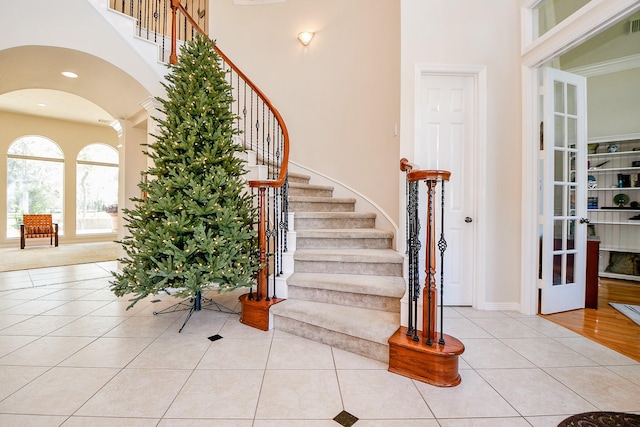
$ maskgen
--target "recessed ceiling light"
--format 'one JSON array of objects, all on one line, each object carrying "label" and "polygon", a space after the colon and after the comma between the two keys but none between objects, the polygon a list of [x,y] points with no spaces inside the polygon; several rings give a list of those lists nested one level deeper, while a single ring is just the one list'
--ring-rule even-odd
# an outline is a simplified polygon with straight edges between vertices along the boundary
[{"label": "recessed ceiling light", "polygon": [[76,78],[79,76],[75,73],[70,71],[63,71],[61,74],[66,77],[71,78]]}]

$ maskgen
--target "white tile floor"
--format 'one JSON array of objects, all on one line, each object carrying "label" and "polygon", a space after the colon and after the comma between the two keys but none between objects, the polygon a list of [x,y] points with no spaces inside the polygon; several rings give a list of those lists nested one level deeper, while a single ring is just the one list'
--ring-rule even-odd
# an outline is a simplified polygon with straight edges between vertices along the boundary
[{"label": "white tile floor", "polygon": [[[185,311],[156,315],[152,314],[178,301],[168,296],[148,298],[127,311],[128,300],[116,298],[109,290],[110,271],[116,263],[102,263],[0,273],[0,426],[171,426],[340,427],[333,418],[344,410],[358,418],[355,427],[470,426],[554,426],[571,414],[595,410],[640,412],[640,364],[539,317],[510,312],[483,312],[468,308],[447,308],[444,330],[462,341],[466,349],[460,360],[462,383],[455,388],[438,388],[387,372],[386,365],[328,346],[277,331],[263,332],[240,324],[238,315],[206,310],[194,313],[181,333],[177,333],[185,318]],[[237,309],[237,294],[213,295],[218,302]],[[207,338],[218,334],[224,338],[212,341]]]}]

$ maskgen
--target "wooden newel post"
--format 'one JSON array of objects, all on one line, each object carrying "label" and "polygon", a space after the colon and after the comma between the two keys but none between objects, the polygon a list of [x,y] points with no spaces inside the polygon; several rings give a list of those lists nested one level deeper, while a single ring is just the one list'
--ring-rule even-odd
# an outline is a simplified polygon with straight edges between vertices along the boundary
[{"label": "wooden newel post", "polygon": [[171,45],[170,60],[170,64],[176,64],[177,62],[177,11],[179,7],[179,0],[171,0],[171,12],[172,16],[171,27]]}]

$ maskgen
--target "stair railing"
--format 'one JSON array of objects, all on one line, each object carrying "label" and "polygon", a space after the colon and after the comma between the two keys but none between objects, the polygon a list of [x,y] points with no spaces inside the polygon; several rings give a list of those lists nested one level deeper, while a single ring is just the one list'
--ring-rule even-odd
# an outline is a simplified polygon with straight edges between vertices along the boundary
[{"label": "stair railing", "polygon": [[[418,170],[404,157],[400,162],[400,169],[406,174],[406,242],[408,258],[408,311],[407,326],[401,326],[389,340],[389,371],[437,386],[450,387],[458,385],[461,381],[458,366],[458,358],[464,351],[464,345],[454,337],[444,334],[443,298],[444,284],[444,255],[447,245],[444,235],[445,184],[449,180],[451,172],[442,170]],[[425,257],[425,277],[422,299],[422,333],[419,332],[419,305],[421,298],[421,287],[419,279],[420,226],[419,211],[419,182],[424,182],[426,186]],[[437,250],[440,258],[440,332],[438,338],[437,327],[437,307],[436,266]],[[436,189],[440,187],[440,234],[436,245],[436,215]]]},{"label": "stair railing", "polygon": [[[445,182],[449,180],[451,172],[442,170],[414,170],[414,166],[404,158],[400,162],[400,169],[406,173],[407,218],[406,223],[406,249],[408,256],[408,296],[409,300],[407,326],[407,336],[412,336],[413,341],[420,341],[418,326],[418,307],[420,300],[421,287],[419,281],[419,253],[421,246],[419,234],[420,230],[420,222],[418,214],[419,196],[419,182],[424,181],[426,188],[425,259],[425,274],[422,317],[422,337],[427,345],[431,346],[436,342],[441,345],[445,344],[443,327],[444,255],[447,245],[444,234]],[[440,234],[437,244],[440,261],[440,334],[438,339],[436,330],[437,312],[436,259],[438,255],[436,248],[436,212],[435,205],[437,184],[440,184]]]},{"label": "stair railing", "polygon": [[[248,299],[258,301],[276,301],[276,276],[282,274],[282,254],[287,251],[288,209],[287,199],[288,183],[289,134],[282,116],[263,92],[214,44],[214,48],[221,58],[223,67],[227,72],[227,80],[233,89],[234,102],[231,107],[237,118],[236,125],[245,149],[255,152],[259,169],[258,179],[248,180],[259,214],[258,223],[259,257],[261,268],[258,275],[255,297],[251,288]],[[169,63],[177,62],[178,42],[192,39],[197,32],[206,36],[207,8],[208,0],[110,0],[111,8],[134,17],[138,22],[138,36],[154,41],[161,46],[161,60],[165,59],[166,46],[170,45]],[[268,280],[271,275],[271,287]],[[197,18],[191,13],[196,12]]]},{"label": "stair railing", "polygon": [[208,19],[208,6],[209,0],[182,0],[183,10],[187,11],[189,18],[183,14],[173,17],[172,0],[109,0],[110,8],[136,19],[137,23],[135,34],[139,37],[149,40],[161,47],[159,60],[166,63],[170,61],[170,53],[175,53],[177,49],[171,49],[172,41],[171,35],[174,30],[177,40],[185,41],[194,38],[196,31],[206,33]]}]

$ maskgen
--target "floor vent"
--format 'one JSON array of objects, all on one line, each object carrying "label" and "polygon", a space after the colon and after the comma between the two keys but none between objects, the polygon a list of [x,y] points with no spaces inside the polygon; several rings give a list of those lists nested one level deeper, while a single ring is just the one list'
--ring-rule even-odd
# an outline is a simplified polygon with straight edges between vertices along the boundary
[{"label": "floor vent", "polygon": [[632,33],[640,32],[640,18],[638,19],[634,19],[629,21],[629,34],[634,34]]}]

